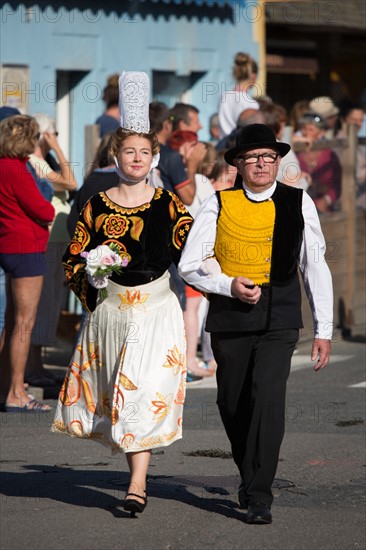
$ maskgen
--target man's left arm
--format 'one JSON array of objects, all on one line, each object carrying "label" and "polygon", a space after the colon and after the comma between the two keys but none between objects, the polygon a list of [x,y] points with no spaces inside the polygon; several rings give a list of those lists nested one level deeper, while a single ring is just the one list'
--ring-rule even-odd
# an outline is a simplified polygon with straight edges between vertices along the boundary
[{"label": "man's left arm", "polygon": [[314,367],[317,372],[329,363],[333,328],[333,291],[331,274],[325,259],[326,246],[315,205],[309,196],[304,191],[302,208],[305,225],[299,264],[304,283],[304,287],[308,298],[312,313],[314,325],[314,338],[311,356],[312,361],[318,360]]}]

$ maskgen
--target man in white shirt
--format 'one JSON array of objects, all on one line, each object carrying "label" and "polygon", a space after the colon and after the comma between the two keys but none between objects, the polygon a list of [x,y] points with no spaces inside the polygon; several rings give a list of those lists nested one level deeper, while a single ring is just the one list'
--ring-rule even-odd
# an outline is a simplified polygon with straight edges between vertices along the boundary
[{"label": "man in white shirt", "polygon": [[314,338],[311,355],[316,372],[329,364],[333,316],[332,276],[324,259],[325,243],[314,203],[305,192],[276,181],[280,160],[290,149],[290,145],[276,141],[273,131],[262,124],[253,124],[242,129],[238,134],[236,146],[225,153],[225,160],[238,169],[238,177],[234,188],[221,191],[206,200],[198,213],[187,240],[178,269],[187,283],[208,294],[210,305],[205,329],[211,333],[211,342],[217,364],[218,406],[242,480],[239,490],[239,501],[242,508],[247,508],[246,522],[266,525],[272,521],[271,506],[273,499],[271,488],[276,472],[280,448],[284,433],[285,392],[292,357],[302,325],[301,312],[301,295],[298,274],[299,267],[314,318]]}]

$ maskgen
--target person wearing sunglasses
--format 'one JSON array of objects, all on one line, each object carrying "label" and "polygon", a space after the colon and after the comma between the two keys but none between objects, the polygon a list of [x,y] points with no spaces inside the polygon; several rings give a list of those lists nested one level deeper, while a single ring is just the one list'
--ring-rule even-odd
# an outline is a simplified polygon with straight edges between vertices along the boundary
[{"label": "person wearing sunglasses", "polygon": [[36,148],[29,160],[36,174],[37,178],[45,180],[52,186],[53,192],[51,203],[54,207],[56,215],[50,231],[46,254],[47,270],[43,285],[29,351],[25,375],[26,382],[34,386],[45,387],[54,386],[56,382],[54,375],[43,366],[42,348],[54,346],[57,339],[57,329],[64,295],[63,291],[65,278],[62,263],[62,257],[69,239],[67,228],[67,218],[71,209],[69,202],[69,192],[76,191],[77,183],[70,163],[63,152],[57,139],[58,135],[55,120],[45,113],[36,113],[34,117],[38,124],[40,131]]},{"label": "person wearing sunglasses", "polygon": [[290,151],[290,145],[277,141],[272,130],[262,123],[245,126],[238,134],[235,147],[227,150],[224,156],[227,163],[237,168],[238,174],[234,187],[217,192],[204,203],[196,217],[189,235],[178,267],[180,275],[189,284],[208,295],[210,301],[205,330],[211,333],[211,343],[217,366],[218,406],[225,429],[231,443],[233,458],[240,472],[239,506],[247,511],[245,522],[253,524],[267,524],[272,522],[271,508],[273,497],[271,488],[276,472],[285,423],[285,393],[292,357],[302,326],[300,285],[298,275],[300,269],[314,319],[314,337],[311,353],[315,371],[323,369],[329,363],[331,346],[333,303],[331,274],[324,259],[325,243],[314,202],[305,191],[284,184],[276,179],[281,159]]}]

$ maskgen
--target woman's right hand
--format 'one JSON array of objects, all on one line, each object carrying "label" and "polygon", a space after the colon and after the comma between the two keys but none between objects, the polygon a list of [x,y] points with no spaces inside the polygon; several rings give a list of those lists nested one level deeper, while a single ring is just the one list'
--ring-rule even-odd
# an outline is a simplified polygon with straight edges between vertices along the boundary
[{"label": "woman's right hand", "polygon": [[106,288],[108,284],[108,277],[97,276],[93,276],[89,274],[87,275],[88,281],[94,288],[99,289]]},{"label": "woman's right hand", "polygon": [[60,173],[53,170],[48,171],[47,177],[53,186],[55,191],[74,191],[77,187],[77,183],[70,162],[66,158],[59,144],[55,133],[44,132],[42,136],[50,148],[55,152],[60,168]]},{"label": "woman's right hand", "polygon": [[58,143],[57,137],[55,133],[43,132],[42,137],[50,148],[51,149],[56,150],[54,149],[59,149],[60,147]]},{"label": "woman's right hand", "polygon": [[194,143],[190,142],[184,145],[187,145],[185,152],[185,159],[187,163],[191,163],[197,166],[202,162],[205,157],[207,149],[205,144],[201,142]]}]

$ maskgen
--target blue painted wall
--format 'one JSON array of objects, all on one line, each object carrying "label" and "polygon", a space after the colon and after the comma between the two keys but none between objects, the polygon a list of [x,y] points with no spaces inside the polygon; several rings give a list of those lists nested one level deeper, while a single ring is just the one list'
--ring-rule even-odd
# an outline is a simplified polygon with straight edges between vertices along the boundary
[{"label": "blue painted wall", "polygon": [[[125,70],[142,70],[147,72],[152,80],[153,71],[169,71],[187,79],[192,71],[201,77],[193,83],[183,100],[193,104],[200,110],[200,116],[204,127],[200,133],[200,139],[208,139],[208,120],[210,115],[216,112],[221,92],[232,87],[231,69],[235,52],[246,51],[258,60],[258,45],[253,38],[253,23],[255,19],[250,6],[246,8],[240,3],[218,7],[211,2],[204,6],[167,4],[162,2],[92,2],[93,10],[89,10],[87,2],[37,2],[27,9],[24,4],[12,3],[3,4],[0,10],[1,24],[0,52],[2,65],[28,65],[30,82],[28,89],[24,89],[29,101],[29,114],[43,111],[55,117],[55,89],[56,71],[74,71],[71,107],[71,134],[70,161],[77,164],[75,171],[80,186],[82,182],[82,168],[84,161],[84,125],[92,124],[103,111],[102,92],[108,75]],[[178,97],[171,95],[151,99],[164,99],[172,105]]]}]

